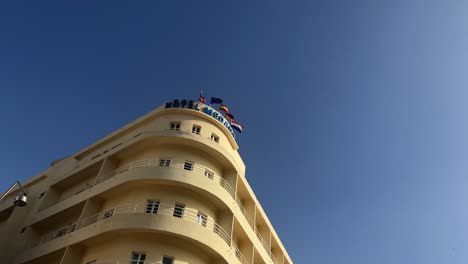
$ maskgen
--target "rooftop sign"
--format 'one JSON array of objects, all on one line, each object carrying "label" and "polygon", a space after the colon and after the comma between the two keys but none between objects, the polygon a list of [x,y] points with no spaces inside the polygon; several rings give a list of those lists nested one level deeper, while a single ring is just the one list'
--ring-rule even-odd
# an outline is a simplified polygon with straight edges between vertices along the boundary
[{"label": "rooftop sign", "polygon": [[231,126],[226,118],[224,118],[222,114],[210,107],[206,106],[206,105],[195,102],[192,100],[181,99],[176,99],[174,100],[166,103],[165,106],[166,109],[171,108],[184,108],[202,112],[212,117],[217,120],[228,129],[234,138],[235,138],[235,134],[232,127]]}]

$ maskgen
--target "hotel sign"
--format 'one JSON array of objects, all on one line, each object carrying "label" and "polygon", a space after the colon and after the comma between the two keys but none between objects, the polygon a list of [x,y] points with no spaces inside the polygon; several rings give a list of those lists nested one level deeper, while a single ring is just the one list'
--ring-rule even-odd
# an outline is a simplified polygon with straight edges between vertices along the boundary
[{"label": "hotel sign", "polygon": [[165,106],[166,109],[171,108],[182,108],[189,109],[202,112],[216,119],[217,120],[224,126],[228,129],[234,138],[235,138],[235,134],[232,128],[227,119],[222,116],[219,112],[209,107],[199,103],[192,100],[188,100],[184,99],[181,100],[177,99],[166,103]]}]

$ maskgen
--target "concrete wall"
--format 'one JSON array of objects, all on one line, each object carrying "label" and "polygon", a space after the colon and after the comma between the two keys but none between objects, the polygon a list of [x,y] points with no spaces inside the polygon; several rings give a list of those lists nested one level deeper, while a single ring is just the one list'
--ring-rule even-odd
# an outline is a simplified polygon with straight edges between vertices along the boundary
[{"label": "concrete wall", "polygon": [[131,258],[132,252],[146,253],[146,261],[161,261],[163,256],[174,257],[174,263],[179,264],[187,263],[194,264],[200,264],[211,263],[212,257],[199,248],[188,242],[168,236],[137,233],[135,234],[125,234],[118,236],[111,240],[102,241],[102,243],[96,242],[86,248],[79,264],[85,264],[90,261],[95,260],[99,261],[114,260],[122,260],[122,263],[128,263]]}]

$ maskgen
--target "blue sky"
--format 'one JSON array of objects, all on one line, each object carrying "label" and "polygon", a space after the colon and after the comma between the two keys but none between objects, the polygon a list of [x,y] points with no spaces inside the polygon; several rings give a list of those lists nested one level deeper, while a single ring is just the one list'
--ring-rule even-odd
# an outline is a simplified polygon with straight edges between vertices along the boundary
[{"label": "blue sky", "polygon": [[203,1],[150,1],[144,2],[82,1],[78,3],[13,1],[0,3],[0,117],[3,124],[0,134],[1,189],[5,189],[17,179],[23,180],[47,168],[51,161],[75,152],[97,139],[174,98],[196,99],[200,88],[207,94],[222,98],[246,131],[237,137],[247,169],[247,177],[295,263],[340,264],[468,263],[468,215],[466,203],[468,196],[467,86],[468,80],[468,52],[467,1],[328,1]]}]

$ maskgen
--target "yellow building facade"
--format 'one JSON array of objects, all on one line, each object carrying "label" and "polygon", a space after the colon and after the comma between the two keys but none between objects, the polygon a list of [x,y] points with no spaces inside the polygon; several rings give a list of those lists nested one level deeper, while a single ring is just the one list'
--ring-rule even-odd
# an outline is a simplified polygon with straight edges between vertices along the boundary
[{"label": "yellow building facade", "polygon": [[14,207],[13,200],[21,191],[17,188],[0,203],[0,263],[49,264],[115,264],[121,263],[142,264],[160,263],[165,264],[216,264],[231,263],[254,264],[289,264],[293,263],[247,181],[245,175],[245,166],[238,152],[238,146],[231,128],[221,114],[209,106],[186,100],[175,100],[165,104],[72,155],[56,161],[46,170],[22,183],[28,194],[28,204],[23,207]]}]

